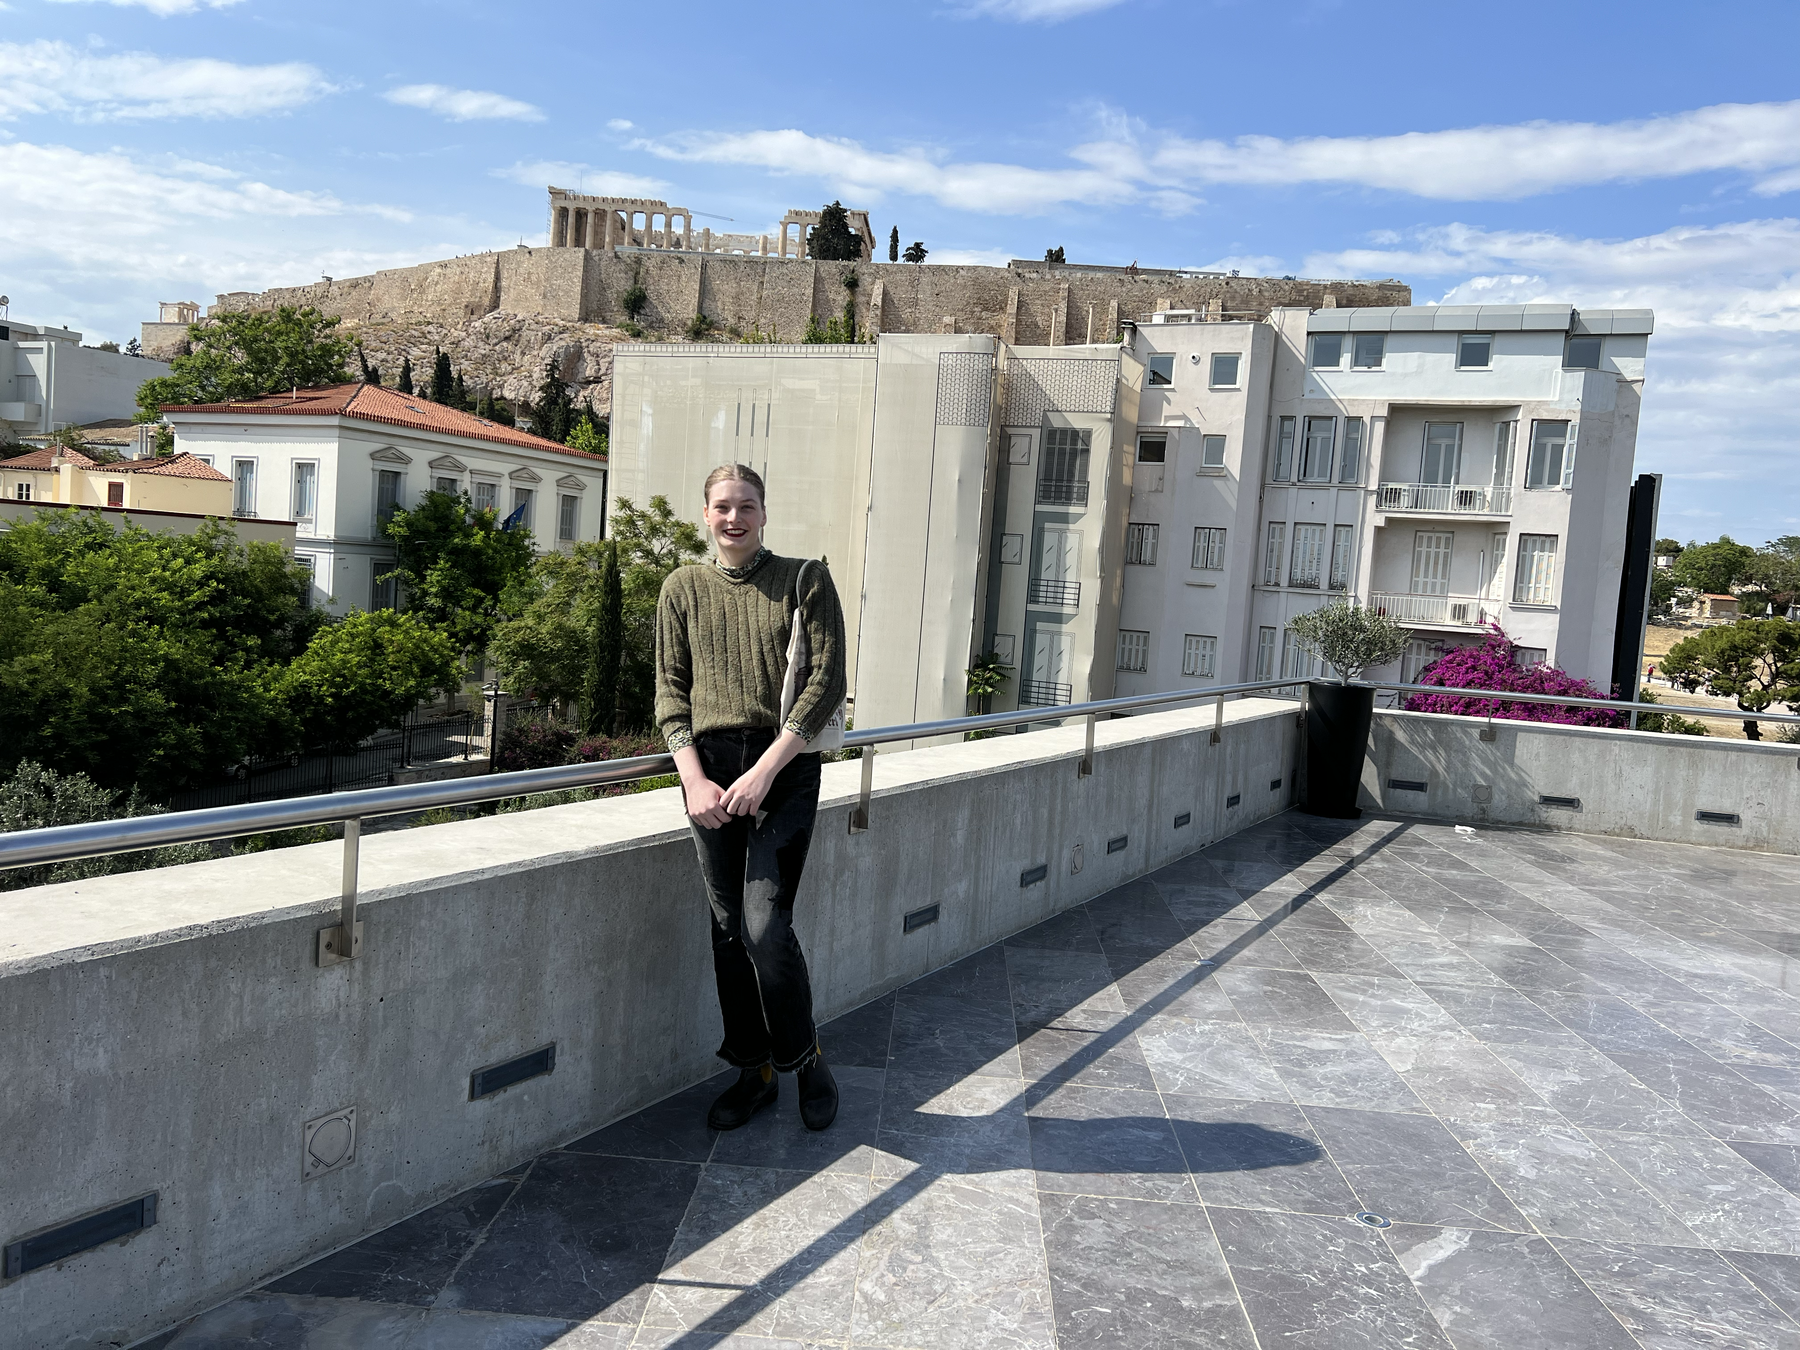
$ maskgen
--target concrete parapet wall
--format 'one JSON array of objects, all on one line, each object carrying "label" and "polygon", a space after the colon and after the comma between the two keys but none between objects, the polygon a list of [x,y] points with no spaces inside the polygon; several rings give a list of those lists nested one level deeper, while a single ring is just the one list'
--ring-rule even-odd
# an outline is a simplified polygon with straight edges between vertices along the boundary
[{"label": "concrete parapet wall", "polygon": [[[0,1285],[0,1340],[23,1346],[96,1347],[128,1343],[712,1074],[719,1033],[703,892],[677,789],[576,805],[375,835],[363,841],[364,955],[331,969],[315,966],[316,932],[333,921],[340,845],[326,844],[10,893],[1,898],[0,1022],[6,1029],[0,1116],[1,1242],[152,1191],[159,1195],[155,1227]],[[1210,706],[1100,724],[1094,775],[1078,777],[1081,726],[879,757],[869,833],[846,833],[860,765],[827,765],[817,836],[797,916],[823,1020],[1285,808],[1298,738],[1294,704],[1252,700],[1228,705],[1221,745],[1210,745]],[[302,1123],[352,1105],[358,1113],[355,1161],[323,1177],[302,1181]],[[468,1100],[470,1072],[555,1041],[556,1071],[480,1101]],[[903,915],[936,903],[938,922],[904,935]],[[1042,864],[1046,879],[1022,887],[1021,872]]]},{"label": "concrete parapet wall", "polygon": [[[1480,741],[1484,720],[1443,714],[1377,712],[1364,771],[1362,801],[1365,807],[1479,824],[1542,826],[1585,833],[1800,854],[1800,746],[1497,720],[1492,743]],[[1701,822],[1700,811],[1738,815],[1738,825]],[[1578,799],[1580,808],[1542,803],[1545,796]],[[1392,788],[1393,780],[1427,784],[1425,792]]]}]

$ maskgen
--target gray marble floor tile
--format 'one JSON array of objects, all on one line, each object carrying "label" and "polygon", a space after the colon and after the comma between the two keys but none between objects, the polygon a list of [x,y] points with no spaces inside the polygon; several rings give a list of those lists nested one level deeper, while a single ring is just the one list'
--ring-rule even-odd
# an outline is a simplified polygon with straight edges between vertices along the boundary
[{"label": "gray marble floor tile", "polygon": [[1615,1162],[1678,1215],[1685,1225],[1711,1246],[1800,1255],[1800,1196],[1794,1195],[1725,1144],[1715,1140],[1589,1130],[1589,1134]]},{"label": "gray marble floor tile", "polygon": [[1546,1108],[1537,1119],[1525,1122],[1445,1122],[1469,1153],[1539,1230],[1547,1235],[1605,1240],[1623,1237],[1654,1243],[1702,1245],[1699,1238],[1615,1162],[1589,1137]]},{"label": "gray marble floor tile", "polygon": [[1198,961],[1175,958],[1159,958],[1152,961],[1113,964],[1115,987],[1130,1012],[1162,1013],[1192,1021],[1241,1021],[1238,1011],[1213,976],[1213,967],[1200,965]]},{"label": "gray marble floor tile", "polygon": [[1296,958],[1304,969],[1317,974],[1331,973],[1386,978],[1397,981],[1405,978],[1382,957],[1369,942],[1352,932],[1296,924],[1291,921],[1283,924],[1279,932],[1282,945]]},{"label": "gray marble floor tile", "polygon": [[421,1308],[287,1294],[251,1293],[216,1308],[190,1321],[167,1344],[167,1350],[333,1350],[354,1345],[358,1350],[406,1350],[410,1338],[423,1324],[427,1311]]},{"label": "gray marble floor tile", "polygon": [[1355,1026],[1309,972],[1238,968],[1228,963],[1217,977],[1245,1021],[1255,1027],[1279,1027],[1324,1032],[1355,1033]]},{"label": "gray marble floor tile", "polygon": [[1385,1232],[1391,1249],[1458,1350],[1637,1350],[1637,1342],[1542,1236],[1447,1227],[1416,1227],[1398,1224]]},{"label": "gray marble floor tile", "polygon": [[886,1068],[891,1038],[895,996],[889,994],[819,1026],[819,1041],[829,1063],[834,1066]]},{"label": "gray marble floor tile", "polygon": [[834,1123],[825,1131],[809,1131],[800,1120],[797,1089],[793,1075],[780,1076],[780,1095],[774,1106],[762,1110],[741,1128],[719,1136],[712,1157],[712,1163],[775,1168],[868,1173],[880,1123],[885,1077],[884,1070],[839,1065],[832,1070],[839,1092],[839,1109]]},{"label": "gray marble floor tile", "polygon": [[404,1350],[551,1350],[623,1350],[631,1344],[632,1329],[622,1325],[599,1323],[580,1324],[553,1319],[449,1310],[431,1310],[410,1334]]},{"label": "gray marble floor tile", "polygon": [[1585,1128],[1618,1129],[1654,1134],[1705,1135],[1706,1130],[1660,1096],[1644,1086],[1612,1060],[1577,1038],[1574,1044],[1496,1044],[1490,1051],[1540,1098],[1575,1124]]},{"label": "gray marble floor tile", "polygon": [[1735,1151],[1793,1194],[1800,1195],[1800,1146],[1732,1140],[1727,1143]]},{"label": "gray marble floor tile", "polygon": [[969,956],[909,983],[895,993],[896,1003],[911,999],[944,998],[970,1003],[992,1004],[1003,1010],[1010,1009],[1010,986],[1003,944],[995,943]]},{"label": "gray marble floor tile", "polygon": [[1005,946],[1100,953],[1102,948],[1085,906],[1081,906],[1051,918],[1005,940]]},{"label": "gray marble floor tile", "polygon": [[855,1344],[872,1346],[941,1347],[945,1350],[1051,1350],[1055,1343],[1054,1317],[1036,1191],[981,1188],[948,1176],[937,1178],[875,1223],[865,1236],[850,1337]]},{"label": "gray marble floor tile", "polygon": [[1103,951],[1172,950],[1183,947],[1190,930],[1189,925],[1177,919],[1155,888],[1147,886],[1124,888],[1093,900],[1086,908]]},{"label": "gray marble floor tile", "polygon": [[1691,1248],[1558,1240],[1558,1251],[1647,1350],[1796,1350],[1800,1345],[1800,1330],[1753,1284],[1715,1252]]},{"label": "gray marble floor tile", "polygon": [[1545,1111],[1545,1104],[1494,1053],[1466,1033],[1419,1036],[1392,1035],[1371,1037],[1377,1048],[1419,1100],[1438,1115],[1468,1120],[1526,1121]]},{"label": "gray marble floor tile", "polygon": [[900,1067],[929,1064],[933,1070],[958,1077],[971,1073],[1010,1077],[1018,1077],[1017,1032],[1011,1011],[1009,994],[1006,1006],[967,1002],[944,995],[897,998],[890,1045],[890,1065]]},{"label": "gray marble floor tile", "polygon": [[1173,1203],[1197,1203],[1199,1198],[1188,1173],[1186,1160],[1158,1093],[1072,1086],[1061,1088],[1028,1107],[1033,1166],[1040,1191],[1101,1196],[1119,1196]]},{"label": "gray marble floor tile", "polygon": [[477,1247],[438,1298],[436,1306],[580,1320],[636,1321],[701,1173],[696,1164],[554,1152],[539,1159]]},{"label": "gray marble floor tile", "polygon": [[1304,1113],[1326,1150],[1357,1196],[1361,1206],[1397,1222],[1527,1232],[1531,1226],[1443,1124],[1436,1117],[1309,1106]]},{"label": "gray marble floor tile", "polygon": [[1503,986],[1502,978],[1448,941],[1421,932],[1411,936],[1387,932],[1379,935],[1365,933],[1371,943],[1384,958],[1404,975],[1417,982],[1452,983],[1464,986],[1484,985]]},{"label": "gray marble floor tile", "polygon": [[1247,1026],[1217,1021],[1197,1022],[1159,1015],[1147,1020],[1136,1032],[1137,1042],[1158,1088],[1164,1092],[1198,1093],[1238,1098],[1283,1101],[1291,1100],[1284,1083]]},{"label": "gray marble floor tile", "polygon": [[1541,1044],[1572,1035],[1567,1028],[1526,996],[1510,988],[1490,986],[1471,987],[1431,983],[1420,986],[1461,1025],[1483,1042]]},{"label": "gray marble floor tile", "polygon": [[1794,1069],[1800,1067],[1800,1046],[1761,1027],[1730,1008],[1714,1002],[1653,1000],[1631,995],[1632,1002],[1669,1029],[1722,1063],[1761,1065]]},{"label": "gray marble floor tile", "polygon": [[706,1123],[706,1111],[716,1096],[737,1079],[737,1071],[732,1068],[569,1144],[568,1151],[702,1163],[710,1156],[717,1135]]},{"label": "gray marble floor tile", "polygon": [[1299,972],[1304,969],[1302,963],[1278,938],[1276,924],[1263,919],[1247,920],[1223,920],[1195,934],[1188,944],[1197,958],[1218,969],[1275,969]]},{"label": "gray marble floor tile", "polygon": [[1720,1137],[1766,1142],[1800,1143],[1800,1110],[1772,1095],[1739,1072],[1710,1060],[1673,1063],[1648,1056],[1614,1053],[1609,1056],[1626,1071]]},{"label": "gray marble floor tile", "polygon": [[[635,1338],[630,1343],[632,1350],[838,1350],[845,1342],[808,1342],[738,1333],[717,1336],[682,1330],[644,1326],[637,1330]],[[563,1350],[560,1342],[556,1350]]]},{"label": "gray marble floor tile", "polygon": [[1728,1251],[1719,1253],[1749,1280],[1772,1302],[1791,1318],[1800,1324],[1800,1256],[1759,1252]]},{"label": "gray marble floor tile", "polygon": [[1134,1036],[1121,1018],[1108,1030],[1021,1029],[1019,1052],[1023,1073],[1028,1082],[1050,1085],[1076,1083],[1090,1086],[1155,1090],[1156,1084]]},{"label": "gray marble floor tile", "polygon": [[1451,1350],[1451,1344],[1379,1233],[1350,1219],[1209,1207],[1215,1231],[1252,1324],[1262,1344],[1318,1350],[1373,1350],[1404,1346],[1409,1350]]},{"label": "gray marble floor tile", "polygon": [[1704,1053],[1652,1018],[1611,994],[1589,995],[1533,990],[1530,997],[1561,1023],[1607,1055],[1621,1054],[1652,1057],[1670,1061],[1689,1061],[1705,1059]]},{"label": "gray marble floor tile", "polygon": [[396,1304],[429,1305],[515,1190],[516,1179],[494,1179],[264,1286],[265,1292],[315,1296]]},{"label": "gray marble floor tile", "polygon": [[1195,1206],[1150,1203],[1117,1197],[1041,1195],[1039,1203],[1055,1309],[1057,1343],[1061,1350],[1095,1346],[1097,1350],[1161,1350],[1165,1347],[1205,1347],[1209,1350],[1254,1350],[1251,1331],[1205,1211]]},{"label": "gray marble floor tile", "polygon": [[1356,1197],[1320,1143],[1304,1112],[1292,1105],[1164,1094],[1164,1104],[1204,1204],[1328,1214],[1351,1214],[1357,1209]]},{"label": "gray marble floor tile", "polygon": [[1013,1010],[1018,1027],[1102,1028],[1113,1025],[1126,1008],[1113,982],[1113,974],[1106,957],[1092,953],[1015,947],[1006,949]]},{"label": "gray marble floor tile", "polygon": [[730,1167],[712,1164],[699,1183],[644,1310],[642,1325],[714,1334],[743,1333],[808,1341],[833,1341],[846,1339],[873,1183],[867,1176],[785,1171],[769,1167]]},{"label": "gray marble floor tile", "polygon": [[1317,974],[1316,979],[1361,1033],[1374,1036],[1457,1033],[1460,1025],[1422,989],[1402,977],[1381,977],[1352,974]]},{"label": "gray marble floor tile", "polygon": [[958,1080],[932,1075],[889,1071],[885,1084],[875,1175],[904,1176],[918,1170],[980,1176],[1018,1172],[1031,1166],[1030,1141],[1025,1115],[1025,1085],[1022,1081],[975,1075]]},{"label": "gray marble floor tile", "polygon": [[1340,1034],[1278,1027],[1252,1026],[1264,1050],[1294,1102],[1382,1111],[1426,1111],[1426,1107],[1369,1041],[1359,1033]]}]

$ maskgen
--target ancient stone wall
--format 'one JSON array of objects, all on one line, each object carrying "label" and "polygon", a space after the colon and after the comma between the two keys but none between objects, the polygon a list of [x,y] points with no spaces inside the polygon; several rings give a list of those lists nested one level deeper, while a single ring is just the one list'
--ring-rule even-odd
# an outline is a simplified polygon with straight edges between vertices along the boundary
[{"label": "ancient stone wall", "polygon": [[811,317],[823,321],[843,311],[846,274],[859,278],[852,297],[859,327],[867,331],[989,333],[1019,345],[1064,345],[1115,340],[1122,320],[1142,320],[1163,307],[1206,311],[1216,318],[1262,317],[1277,306],[1338,307],[1411,304],[1410,287],[1395,281],[1324,281],[1022,264],[1004,267],[825,262],[669,251],[523,247],[297,287],[222,296],[208,312],[307,304],[342,318],[391,381],[403,353],[411,353],[415,370],[427,370],[434,345],[447,349],[469,383],[515,399],[533,394],[546,360],[557,360],[584,400],[604,411],[610,404],[610,348],[626,321],[625,294],[639,285],[647,297],[636,322],[653,338],[679,338],[697,313],[724,330],[798,341]]}]

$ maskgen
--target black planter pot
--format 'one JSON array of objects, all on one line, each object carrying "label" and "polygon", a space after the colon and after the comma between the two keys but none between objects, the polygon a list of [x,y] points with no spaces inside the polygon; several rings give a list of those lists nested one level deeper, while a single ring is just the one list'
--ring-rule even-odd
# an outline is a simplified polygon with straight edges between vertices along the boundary
[{"label": "black planter pot", "polygon": [[1302,809],[1310,814],[1337,819],[1358,819],[1362,812],[1356,804],[1372,721],[1374,690],[1314,681],[1309,683],[1310,708],[1306,720],[1307,752],[1306,794]]}]

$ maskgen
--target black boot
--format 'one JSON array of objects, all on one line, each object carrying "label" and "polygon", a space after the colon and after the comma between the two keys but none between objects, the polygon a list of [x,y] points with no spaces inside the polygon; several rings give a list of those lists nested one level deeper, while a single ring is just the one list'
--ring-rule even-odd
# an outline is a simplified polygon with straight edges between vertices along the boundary
[{"label": "black boot", "polygon": [[770,1064],[741,1069],[739,1080],[717,1097],[708,1112],[708,1125],[714,1130],[727,1131],[739,1128],[746,1124],[758,1110],[775,1102],[778,1095],[778,1081]]},{"label": "black boot", "polygon": [[800,1114],[803,1122],[809,1130],[820,1131],[830,1127],[838,1111],[839,1095],[835,1080],[821,1056],[816,1055],[811,1061],[796,1072]]}]

